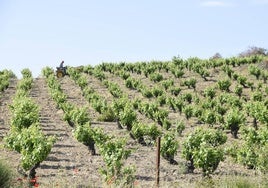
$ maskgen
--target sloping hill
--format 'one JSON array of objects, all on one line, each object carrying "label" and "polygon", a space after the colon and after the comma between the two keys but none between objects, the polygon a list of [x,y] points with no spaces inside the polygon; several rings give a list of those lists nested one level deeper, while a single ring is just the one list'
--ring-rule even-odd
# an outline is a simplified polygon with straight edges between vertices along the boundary
[{"label": "sloping hill", "polygon": [[[86,87],[91,88],[105,103],[106,107],[112,107],[117,100],[126,99],[126,103],[133,104],[138,122],[145,125],[154,124],[162,132],[162,136],[169,133],[175,133],[175,140],[180,145],[175,155],[173,165],[161,156],[160,177],[161,187],[191,187],[197,185],[202,179],[202,170],[197,167],[193,173],[188,173],[185,165],[186,159],[182,157],[183,143],[189,134],[194,132],[198,127],[223,130],[228,139],[223,147],[227,149],[237,143],[242,145],[245,141],[243,136],[244,132],[238,131],[238,139],[233,137],[229,128],[225,127],[228,112],[238,107],[245,116],[245,123],[239,126],[248,128],[253,126],[255,116],[251,115],[246,106],[250,102],[260,101],[267,106],[268,87],[267,82],[267,70],[260,69],[260,78],[255,77],[257,73],[251,70],[257,67],[254,63],[239,59],[223,60],[214,65],[209,61],[202,61],[202,65],[198,65],[199,60],[194,58],[183,62],[178,59],[168,62],[139,62],[135,64],[122,63],[118,64],[104,64],[94,67],[81,67],[77,74],[81,74],[86,80]],[[97,155],[91,155],[87,146],[77,141],[73,135],[73,128],[64,119],[64,113],[52,99],[45,78],[41,77],[35,79],[29,96],[40,106],[40,117],[42,129],[46,135],[55,135],[57,140],[46,160],[42,162],[37,170],[38,180],[40,187],[104,187],[105,185],[99,171],[105,164],[98,148],[96,148]],[[107,135],[112,135],[118,138],[124,138],[128,141],[126,147],[132,150],[131,154],[126,160],[126,165],[135,165],[135,187],[152,187],[155,182],[156,148],[155,143],[140,144],[138,140],[131,137],[131,132],[124,127],[119,130],[117,121],[104,122],[100,120],[101,113],[97,111],[93,103],[86,98],[83,90],[71,75],[56,79],[60,84],[62,91],[67,97],[68,102],[77,107],[86,107],[92,127],[102,128]],[[8,106],[12,101],[18,80],[14,79],[6,90],[1,93],[0,112],[0,146],[1,158],[8,161],[15,170],[19,164],[20,155],[4,148],[2,139],[8,132],[10,123]],[[212,176],[215,181],[220,178],[218,185],[227,179],[232,180],[234,173],[237,177],[250,176],[251,180],[261,184],[263,178],[251,175],[256,172],[236,162],[227,154],[224,161],[220,163],[217,169]],[[162,120],[149,115],[144,109],[143,105],[151,108],[156,107],[163,112],[167,113],[166,121],[170,122],[170,127],[164,125]],[[256,116],[258,129],[266,128],[267,122],[264,114],[260,119]],[[216,107],[216,100],[222,100],[221,108],[227,111],[221,115]],[[180,121],[186,126],[181,135],[177,130]],[[215,120],[208,121],[207,113],[215,112]],[[137,88],[128,86],[128,81],[140,83]],[[177,100],[183,102],[181,108],[171,103]],[[119,97],[115,95],[114,87],[121,93]],[[210,90],[215,95],[210,98]],[[189,115],[187,110],[192,111]],[[237,90],[241,88],[241,93]],[[229,96],[232,100],[228,101]]]}]

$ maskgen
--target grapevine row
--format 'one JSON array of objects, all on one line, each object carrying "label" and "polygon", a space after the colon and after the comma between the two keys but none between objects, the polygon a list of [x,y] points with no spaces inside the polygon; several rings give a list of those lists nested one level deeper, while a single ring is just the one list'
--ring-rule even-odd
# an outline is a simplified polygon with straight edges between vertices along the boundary
[{"label": "grapevine row", "polygon": [[32,75],[29,69],[23,69],[22,71],[23,79],[18,83],[17,88],[16,94],[14,98],[13,102],[10,106],[11,116],[11,126],[10,131],[4,139],[7,147],[16,151],[21,154],[21,166],[24,171],[30,170],[29,174],[29,178],[35,178],[35,169],[39,166],[42,161],[46,159],[51,150],[52,147],[55,142],[55,137],[49,136],[45,136],[41,129],[39,116],[40,112],[37,104],[32,101],[28,96],[29,92],[32,87],[33,80]]},{"label": "grapevine row", "polygon": [[[43,69],[43,74],[46,78],[47,83],[50,89],[50,93],[52,97],[56,102],[59,108],[61,108],[64,112],[64,119],[74,128],[73,133],[76,139],[89,147],[92,155],[96,155],[95,146],[96,144],[102,157],[107,167],[101,169],[100,173],[104,176],[105,183],[113,183],[117,185],[121,183],[126,184],[132,184],[134,181],[134,172],[135,172],[133,167],[124,167],[124,160],[130,155],[131,151],[125,148],[126,143],[126,139],[117,139],[113,136],[105,134],[102,129],[98,128],[92,128],[89,115],[87,111],[86,107],[78,108],[71,104],[66,101],[66,95],[62,92],[61,87],[59,83],[53,73],[52,69],[48,67]],[[79,83],[83,85],[82,81]]]}]

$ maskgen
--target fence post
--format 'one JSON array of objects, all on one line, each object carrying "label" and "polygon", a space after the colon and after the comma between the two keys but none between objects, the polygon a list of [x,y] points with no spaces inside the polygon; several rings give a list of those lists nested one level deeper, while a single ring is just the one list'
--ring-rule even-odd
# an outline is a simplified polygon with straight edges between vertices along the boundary
[{"label": "fence post", "polygon": [[160,168],[160,151],[161,137],[157,137],[157,150],[156,155],[157,153],[156,160],[156,187],[159,187],[159,182]]}]

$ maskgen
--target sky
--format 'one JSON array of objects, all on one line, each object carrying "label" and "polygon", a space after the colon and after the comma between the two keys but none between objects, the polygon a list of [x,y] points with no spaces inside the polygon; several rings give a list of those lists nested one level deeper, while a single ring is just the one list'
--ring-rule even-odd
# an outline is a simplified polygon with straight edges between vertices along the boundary
[{"label": "sky", "polygon": [[66,65],[71,66],[90,65],[94,66],[104,62],[116,63],[121,62],[127,62],[150,61],[154,60],[163,61],[171,60],[175,55],[185,59],[190,57],[209,58],[218,52],[224,57],[230,57],[235,56],[252,46],[268,49],[268,0],[167,0],[0,0],[0,70],[7,69],[11,70],[20,78],[20,71],[25,68],[29,68],[35,77],[40,76],[42,68],[48,66],[55,69],[63,59]]}]

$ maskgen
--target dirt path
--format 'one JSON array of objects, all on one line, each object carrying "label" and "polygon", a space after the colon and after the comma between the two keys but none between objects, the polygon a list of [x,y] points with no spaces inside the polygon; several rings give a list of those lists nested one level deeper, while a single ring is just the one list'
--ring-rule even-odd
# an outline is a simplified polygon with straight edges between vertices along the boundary
[{"label": "dirt path", "polygon": [[37,169],[37,173],[41,187],[47,187],[53,185],[61,187],[69,187],[69,185],[76,187],[82,187],[86,185],[94,185],[94,187],[101,187],[101,178],[98,173],[98,169],[102,166],[102,161],[100,156],[91,156],[86,146],[79,142],[73,137],[71,128],[67,123],[62,120],[63,114],[61,110],[57,109],[55,104],[50,97],[48,93],[48,88],[43,78],[37,78],[34,82],[33,88],[30,95],[40,107],[40,116],[42,129],[46,135],[54,135],[57,137],[57,141],[53,147],[51,152],[46,160],[41,163],[40,168]]}]

